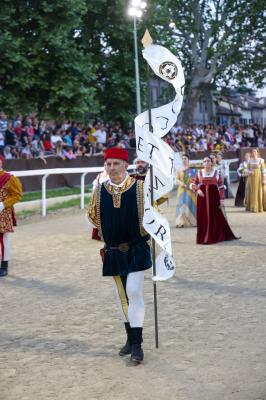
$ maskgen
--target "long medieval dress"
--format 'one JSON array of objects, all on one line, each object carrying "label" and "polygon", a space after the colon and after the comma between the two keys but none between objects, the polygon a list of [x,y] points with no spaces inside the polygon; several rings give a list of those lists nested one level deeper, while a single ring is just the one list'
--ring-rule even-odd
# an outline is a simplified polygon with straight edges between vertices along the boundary
[{"label": "long medieval dress", "polygon": [[[176,227],[191,226],[196,226],[196,194],[190,188],[191,182],[192,184],[194,180],[196,175],[196,171],[197,170],[190,168],[177,172],[177,182],[178,186],[177,193],[176,218]],[[186,184],[186,187],[182,186]]]},{"label": "long medieval dress", "polygon": [[237,171],[239,178],[239,183],[236,195],[235,202],[235,206],[238,207],[243,207],[245,206],[246,198],[247,175],[247,162],[242,162],[244,163],[241,163]]},{"label": "long medieval dress", "polygon": [[247,165],[247,169],[249,174],[247,182],[246,205],[246,211],[256,212],[261,212],[266,211],[266,173],[264,163],[264,161],[261,157],[256,159],[250,159]]},{"label": "long medieval dress", "polygon": [[221,175],[218,170],[214,170],[207,174],[204,170],[199,170],[195,178],[195,182],[192,186],[193,190],[196,191],[200,190],[204,193],[204,197],[197,196],[197,233],[196,244],[213,244],[219,242],[237,239],[233,233],[224,215],[220,206],[220,200],[224,200],[224,184]]}]

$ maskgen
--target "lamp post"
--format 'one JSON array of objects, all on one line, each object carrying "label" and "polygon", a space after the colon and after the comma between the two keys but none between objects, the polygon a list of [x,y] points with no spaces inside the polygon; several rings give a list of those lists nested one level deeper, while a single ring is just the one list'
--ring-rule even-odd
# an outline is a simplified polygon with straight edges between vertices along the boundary
[{"label": "lamp post", "polygon": [[141,0],[131,0],[129,5],[128,14],[133,17],[133,26],[134,46],[135,60],[134,58],[135,64],[135,68],[136,90],[136,102],[137,114],[141,114],[141,105],[140,84],[139,66],[138,57],[138,53],[137,32],[137,18],[141,18],[143,11],[146,7],[147,6],[146,2],[145,2]]}]

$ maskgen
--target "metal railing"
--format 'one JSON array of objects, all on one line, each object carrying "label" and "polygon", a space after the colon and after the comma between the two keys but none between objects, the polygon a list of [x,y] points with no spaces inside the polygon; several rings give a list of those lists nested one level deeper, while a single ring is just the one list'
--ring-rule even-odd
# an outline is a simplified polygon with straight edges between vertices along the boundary
[{"label": "metal railing", "polygon": [[[46,184],[47,178],[51,175],[76,174],[81,174],[80,185],[80,208],[84,210],[85,202],[85,178],[88,173],[99,173],[104,171],[104,167],[91,167],[87,168],[83,167],[84,168],[66,168],[44,169],[40,170],[18,171],[9,171],[14,175],[18,177],[41,176],[43,175],[42,180],[42,193],[41,210],[41,214],[44,218],[47,214],[46,195]],[[229,159],[225,160],[229,165],[229,169],[231,163],[240,161],[236,158],[234,159]],[[202,163],[202,160],[191,160],[190,163],[193,164],[198,164]],[[130,165],[127,170],[132,170],[136,167],[134,165]]]},{"label": "metal railing", "polygon": [[[86,168],[69,168],[47,169],[38,170],[20,171],[9,171],[14,175],[18,177],[42,176],[42,188],[41,215],[45,217],[47,213],[46,196],[46,184],[47,178],[51,175],[75,174],[81,174],[80,185],[80,208],[84,210],[85,200],[85,178],[88,173],[99,173],[103,171],[105,167],[92,167]],[[131,165],[127,169],[131,170],[135,167]]]}]

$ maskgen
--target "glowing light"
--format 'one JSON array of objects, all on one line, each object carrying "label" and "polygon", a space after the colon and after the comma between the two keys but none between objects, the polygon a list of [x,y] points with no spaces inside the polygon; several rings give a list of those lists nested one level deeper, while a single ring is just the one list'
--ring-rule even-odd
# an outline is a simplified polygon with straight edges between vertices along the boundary
[{"label": "glowing light", "polygon": [[141,4],[141,0],[132,0],[131,3],[131,5],[135,8],[139,7]]}]

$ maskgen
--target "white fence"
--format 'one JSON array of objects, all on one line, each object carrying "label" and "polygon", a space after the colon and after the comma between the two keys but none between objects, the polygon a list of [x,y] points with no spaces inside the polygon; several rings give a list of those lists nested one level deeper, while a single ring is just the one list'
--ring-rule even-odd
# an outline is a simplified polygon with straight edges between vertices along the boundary
[{"label": "white fence", "polygon": [[[46,182],[49,175],[76,174],[81,174],[80,187],[80,208],[84,210],[85,200],[85,178],[88,173],[100,173],[105,169],[102,167],[92,167],[86,168],[68,168],[46,169],[39,170],[19,171],[11,171],[12,174],[18,177],[37,176],[42,176],[42,200],[41,205],[42,203],[41,212],[42,216],[46,216],[47,211],[46,200]],[[240,161],[237,158],[233,159],[224,160],[229,164],[229,169],[231,163]],[[202,163],[202,160],[191,160],[190,164],[197,164]],[[133,165],[128,166],[128,170],[132,170],[136,167]]]},{"label": "white fence", "polygon": [[[80,187],[80,208],[84,210],[85,198],[85,178],[88,173],[100,173],[105,169],[102,167],[92,167],[86,168],[69,168],[47,169],[38,170],[20,171],[11,171],[12,174],[18,177],[42,176],[42,200],[41,205],[42,203],[41,212],[42,216],[46,216],[47,211],[46,200],[46,184],[47,178],[51,175],[75,174],[81,174]],[[133,165],[129,166],[129,170],[131,170],[135,167]]]}]

